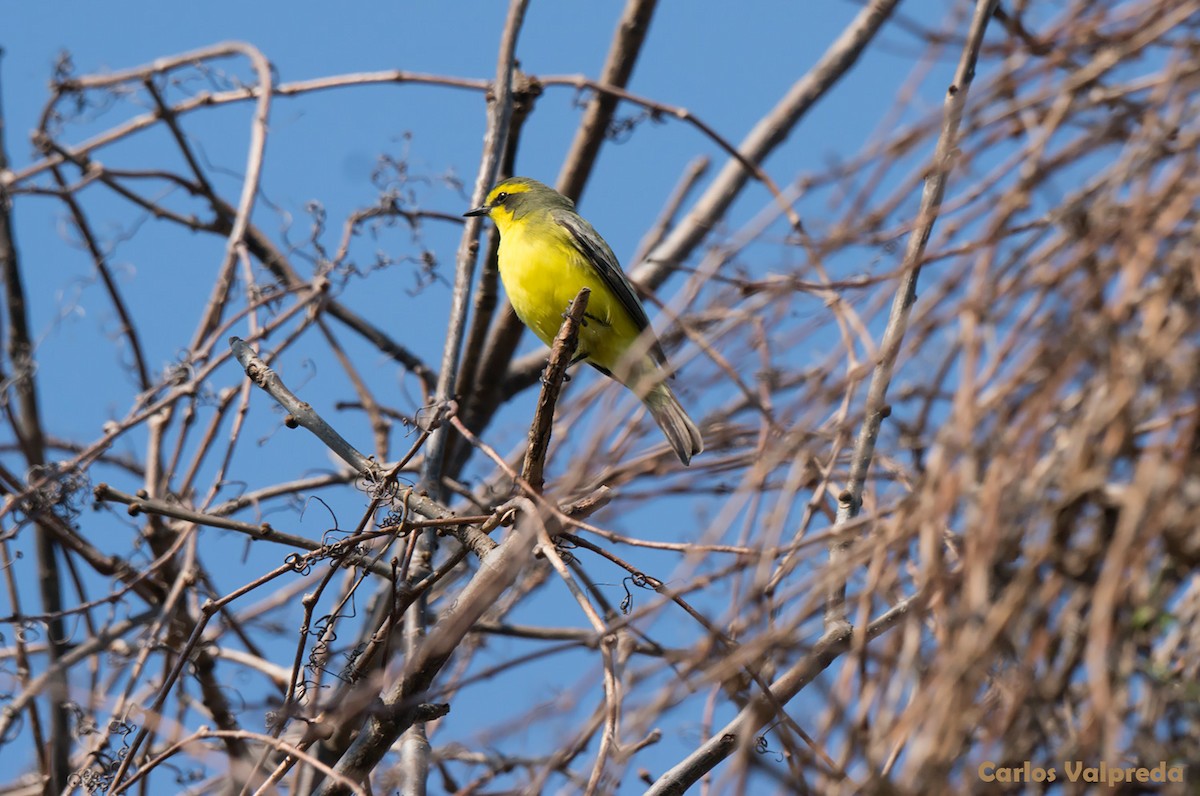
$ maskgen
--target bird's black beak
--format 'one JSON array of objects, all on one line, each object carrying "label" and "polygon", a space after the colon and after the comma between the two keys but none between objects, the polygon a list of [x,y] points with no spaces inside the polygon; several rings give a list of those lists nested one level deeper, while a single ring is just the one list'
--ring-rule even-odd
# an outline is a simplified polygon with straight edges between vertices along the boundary
[{"label": "bird's black beak", "polygon": [[484,216],[488,214],[491,208],[486,203],[463,214],[464,217]]}]

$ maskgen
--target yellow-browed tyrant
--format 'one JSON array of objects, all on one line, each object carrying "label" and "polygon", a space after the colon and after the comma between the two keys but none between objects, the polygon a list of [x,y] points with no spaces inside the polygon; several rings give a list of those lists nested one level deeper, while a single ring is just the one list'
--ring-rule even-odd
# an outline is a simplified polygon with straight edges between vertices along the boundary
[{"label": "yellow-browed tyrant", "polygon": [[608,244],[587,221],[575,212],[573,202],[550,187],[529,178],[513,177],[496,184],[481,206],[470,211],[465,216],[490,216],[500,232],[498,263],[501,278],[517,316],[547,345],[551,345],[562,321],[563,313],[582,287],[589,287],[591,294],[580,333],[576,359],[584,361],[630,388],[639,396],[685,466],[704,446],[699,432],[665,381],[669,374],[665,355],[650,326],[646,311]]}]

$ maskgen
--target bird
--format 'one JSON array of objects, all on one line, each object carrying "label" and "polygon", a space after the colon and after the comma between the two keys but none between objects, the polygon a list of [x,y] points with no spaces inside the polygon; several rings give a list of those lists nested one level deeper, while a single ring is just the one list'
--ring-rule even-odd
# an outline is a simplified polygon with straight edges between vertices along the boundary
[{"label": "bird", "polygon": [[581,326],[575,362],[583,361],[632,390],[644,404],[684,466],[704,449],[701,434],[666,381],[671,372],[664,352],[651,327],[645,308],[609,245],[593,226],[576,212],[574,202],[551,187],[528,177],[510,177],[494,185],[481,205],[465,213],[464,217],[487,216],[499,230],[498,267],[501,280],[516,315],[545,345],[552,345],[566,309],[583,286],[592,290]]}]

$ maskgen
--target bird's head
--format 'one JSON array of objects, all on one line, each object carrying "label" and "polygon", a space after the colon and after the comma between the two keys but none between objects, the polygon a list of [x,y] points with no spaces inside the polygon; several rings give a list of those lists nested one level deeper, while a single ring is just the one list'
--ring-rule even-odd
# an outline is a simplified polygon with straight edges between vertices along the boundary
[{"label": "bird's head", "polygon": [[573,202],[552,188],[538,181],[524,177],[511,177],[496,184],[488,194],[483,204],[465,213],[464,216],[489,216],[500,230],[503,235],[509,224],[533,212],[544,212],[558,208],[574,210]]}]

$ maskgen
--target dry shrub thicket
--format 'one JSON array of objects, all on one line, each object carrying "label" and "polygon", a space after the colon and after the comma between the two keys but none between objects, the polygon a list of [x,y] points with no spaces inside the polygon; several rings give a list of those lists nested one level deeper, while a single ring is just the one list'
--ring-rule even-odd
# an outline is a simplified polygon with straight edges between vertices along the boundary
[{"label": "dry shrub thicket", "polygon": [[[945,21],[907,18],[894,0],[874,0],[744,141],[729,143],[661,98],[625,93],[633,60],[663,57],[644,36],[655,3],[629,0],[603,73],[583,80],[510,72],[525,4],[512,3],[495,81],[389,73],[287,83],[251,45],[223,45],[107,75],[57,75],[30,165],[3,171],[4,406],[0,740],[6,791],[321,793],[450,792],[719,792],[995,792],[979,765],[1054,767],[1062,785],[1065,762],[1199,768],[1197,668],[1200,664],[1200,419],[1198,415],[1200,14],[1185,0],[1079,0],[1030,17],[1023,2],[956,4]],[[337,287],[413,264],[370,269],[369,225],[449,224],[513,158],[541,93],[582,87],[587,103],[559,185],[577,195],[615,124],[646,112],[705,141],[720,168],[686,174],[630,269],[644,288],[708,447],[685,471],[626,394],[599,379],[578,378],[561,393],[542,491],[540,454],[524,460],[519,426],[533,421],[545,353],[516,356],[517,328],[495,293],[493,234],[471,220],[444,285],[394,299],[396,312],[372,318],[341,301]],[[398,103],[412,81],[488,95],[488,140],[469,189],[414,205],[391,196],[290,245],[255,190],[274,135],[266,135],[274,104],[377,82]],[[116,318],[120,330],[86,355],[126,364],[112,422],[71,437],[38,410],[50,391],[75,390],[79,402],[114,386],[47,383],[25,306],[56,299],[25,292],[30,273],[55,265],[24,258],[11,210],[52,201],[72,240],[95,259],[94,310]],[[184,240],[225,240],[225,256],[213,258],[212,295],[175,343],[185,353],[171,369],[147,361],[137,282],[113,270],[94,196],[141,214],[134,236],[165,230]],[[758,165],[873,46],[911,42],[913,74],[861,153],[799,175]],[[215,178],[188,126],[231,106],[245,111],[249,159],[238,191]],[[448,303],[450,352],[439,362],[419,361],[403,306],[416,301]],[[895,124],[937,63],[960,64],[946,103],[915,123]],[[172,137],[178,159],[116,167],[106,148],[152,131]],[[310,431],[279,429],[287,390],[332,390],[327,403],[287,410],[340,457],[333,467]],[[323,539],[305,537],[313,495],[358,508]],[[743,228],[721,223],[736,196],[767,184],[775,197]],[[75,121],[101,109],[107,130],[74,137]],[[300,441],[283,462],[262,463],[281,436]],[[317,384],[297,362],[324,361]]]}]

